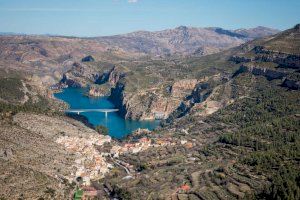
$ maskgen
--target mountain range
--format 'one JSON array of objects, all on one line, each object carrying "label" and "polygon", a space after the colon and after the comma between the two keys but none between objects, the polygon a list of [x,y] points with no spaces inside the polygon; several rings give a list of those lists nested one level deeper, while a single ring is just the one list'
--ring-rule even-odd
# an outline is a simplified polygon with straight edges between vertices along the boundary
[{"label": "mountain range", "polygon": [[174,29],[170,29],[156,32],[142,31],[135,32],[122,35],[109,36],[105,37],[97,37],[96,40],[113,47],[117,47],[130,52],[136,52],[154,55],[164,55],[179,54],[188,55],[192,54],[197,55],[205,55],[218,52],[225,49],[242,44],[243,43],[250,40],[275,34],[279,32],[279,30],[269,28],[260,26],[255,28],[247,29],[227,30],[220,28],[200,28],[181,26]]}]

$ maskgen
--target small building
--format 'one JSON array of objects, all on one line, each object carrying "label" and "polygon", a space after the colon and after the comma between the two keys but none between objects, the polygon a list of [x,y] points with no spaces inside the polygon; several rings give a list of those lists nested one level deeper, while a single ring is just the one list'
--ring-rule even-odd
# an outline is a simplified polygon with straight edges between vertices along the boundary
[{"label": "small building", "polygon": [[56,83],[58,84],[51,85],[49,88],[49,89],[54,90],[58,90],[63,89],[68,87],[68,85],[60,83]]}]

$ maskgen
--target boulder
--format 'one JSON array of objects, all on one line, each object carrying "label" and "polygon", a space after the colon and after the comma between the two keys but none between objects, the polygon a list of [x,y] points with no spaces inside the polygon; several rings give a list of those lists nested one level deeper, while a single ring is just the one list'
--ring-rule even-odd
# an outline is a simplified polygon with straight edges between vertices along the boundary
[{"label": "boulder", "polygon": [[90,55],[87,56],[83,58],[82,57],[82,62],[93,62],[96,60]]}]

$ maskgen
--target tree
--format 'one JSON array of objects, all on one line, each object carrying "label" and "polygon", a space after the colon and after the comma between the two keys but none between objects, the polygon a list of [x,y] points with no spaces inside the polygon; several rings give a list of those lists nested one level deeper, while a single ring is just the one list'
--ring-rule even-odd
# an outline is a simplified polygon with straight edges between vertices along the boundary
[{"label": "tree", "polygon": [[109,131],[107,127],[101,125],[97,125],[95,128],[95,130],[99,133],[103,135],[108,135]]}]

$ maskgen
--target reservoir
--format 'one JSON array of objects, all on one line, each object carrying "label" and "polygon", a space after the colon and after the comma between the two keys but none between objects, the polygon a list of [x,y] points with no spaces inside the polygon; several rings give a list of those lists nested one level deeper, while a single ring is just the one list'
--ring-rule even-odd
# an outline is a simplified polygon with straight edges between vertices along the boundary
[{"label": "reservoir", "polygon": [[[152,130],[158,126],[159,122],[158,120],[152,121],[144,121],[126,120],[119,116],[117,112],[108,113],[107,117],[105,117],[105,113],[97,112],[84,112],[79,114],[86,117],[91,124],[95,126],[98,125],[102,125],[108,128],[110,136],[120,139],[134,131],[138,129],[138,128],[142,128]],[[65,88],[62,92],[53,94],[55,97],[68,103],[71,109],[115,109],[114,105],[109,101],[107,97],[102,97],[92,98],[85,95],[88,89],[84,88]]]}]

